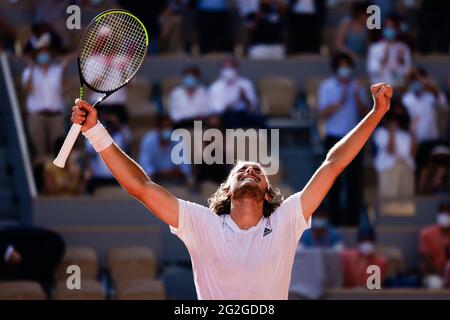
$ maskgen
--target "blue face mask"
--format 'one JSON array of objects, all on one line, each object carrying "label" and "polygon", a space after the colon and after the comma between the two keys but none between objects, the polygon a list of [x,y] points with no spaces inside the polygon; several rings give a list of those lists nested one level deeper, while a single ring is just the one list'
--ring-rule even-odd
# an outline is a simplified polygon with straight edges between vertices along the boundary
[{"label": "blue face mask", "polygon": [[388,28],[383,29],[383,37],[387,40],[395,40],[397,35],[397,31],[395,29],[391,28],[388,27]]},{"label": "blue face mask", "polygon": [[160,132],[162,140],[167,141],[167,142],[172,140],[171,139],[172,132],[170,129],[166,129]]},{"label": "blue face mask", "polygon": [[45,65],[50,63],[51,58],[50,54],[43,52],[41,53],[39,53],[36,57],[36,63],[40,65]]},{"label": "blue face mask", "polygon": [[348,67],[339,67],[337,73],[339,78],[343,79],[347,79],[351,77],[352,75],[352,69]]},{"label": "blue face mask", "polygon": [[410,90],[414,91],[415,92],[421,92],[423,90],[423,86],[421,82],[417,81],[413,81],[415,82],[412,82],[410,86]]},{"label": "blue face mask", "polygon": [[198,82],[197,78],[191,75],[187,75],[183,77],[182,81],[182,85],[187,88],[193,88],[197,86]]}]

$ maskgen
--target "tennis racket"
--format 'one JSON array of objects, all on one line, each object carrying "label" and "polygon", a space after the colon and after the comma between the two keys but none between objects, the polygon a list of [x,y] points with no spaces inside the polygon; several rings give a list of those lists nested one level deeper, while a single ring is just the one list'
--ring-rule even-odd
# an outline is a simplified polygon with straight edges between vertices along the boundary
[{"label": "tennis racket", "polygon": [[[96,92],[105,94],[92,106],[96,106],[113,93],[127,84],[133,77],[141,66],[147,54],[149,42],[148,34],[144,25],[138,18],[128,11],[115,9],[103,12],[95,17],[84,32],[79,45],[77,61],[80,81],[80,100],[84,95],[84,86]],[[57,166],[63,168],[83,125],[73,124],[67,135],[62,147],[53,163]]]}]

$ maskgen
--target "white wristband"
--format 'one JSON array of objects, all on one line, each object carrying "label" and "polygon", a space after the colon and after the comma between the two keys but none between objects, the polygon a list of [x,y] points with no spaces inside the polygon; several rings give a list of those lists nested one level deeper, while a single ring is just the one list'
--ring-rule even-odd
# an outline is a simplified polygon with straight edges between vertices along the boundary
[{"label": "white wristband", "polygon": [[97,152],[101,152],[115,142],[113,140],[112,138],[109,134],[108,132],[100,122],[98,122],[95,126],[83,133],[83,134],[88,140],[91,144],[95,150]]}]

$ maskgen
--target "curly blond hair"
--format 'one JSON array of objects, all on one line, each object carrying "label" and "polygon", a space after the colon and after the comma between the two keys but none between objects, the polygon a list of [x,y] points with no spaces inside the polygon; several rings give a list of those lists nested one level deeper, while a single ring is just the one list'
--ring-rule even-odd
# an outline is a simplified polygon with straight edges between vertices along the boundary
[{"label": "curly blond hair", "polygon": [[[234,167],[230,172],[226,180],[219,187],[216,191],[208,200],[209,208],[218,215],[229,214],[231,209],[231,197],[229,193],[231,186],[231,180],[235,172],[240,166],[245,161],[238,161]],[[263,209],[263,213],[264,217],[269,217],[280,205],[283,201],[284,197],[278,188],[274,188],[270,183],[269,179],[266,177],[268,186],[266,192],[270,200],[264,199]],[[261,168],[262,172],[265,171],[259,163],[255,163]],[[245,163],[249,163],[247,160]]]}]

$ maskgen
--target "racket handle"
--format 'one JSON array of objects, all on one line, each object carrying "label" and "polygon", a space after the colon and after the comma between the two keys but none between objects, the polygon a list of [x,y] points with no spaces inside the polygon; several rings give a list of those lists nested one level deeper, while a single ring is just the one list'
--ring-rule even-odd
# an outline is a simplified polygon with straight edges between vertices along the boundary
[{"label": "racket handle", "polygon": [[72,149],[81,130],[82,125],[78,124],[73,124],[67,135],[65,140],[56,158],[53,162],[53,164],[57,166],[57,167],[64,168],[67,159]]}]

